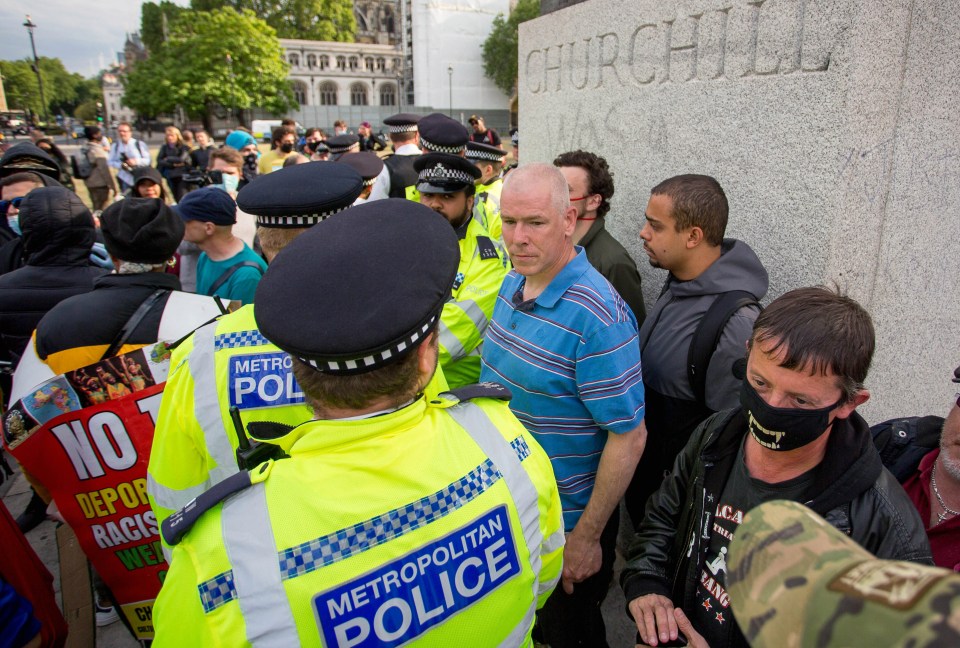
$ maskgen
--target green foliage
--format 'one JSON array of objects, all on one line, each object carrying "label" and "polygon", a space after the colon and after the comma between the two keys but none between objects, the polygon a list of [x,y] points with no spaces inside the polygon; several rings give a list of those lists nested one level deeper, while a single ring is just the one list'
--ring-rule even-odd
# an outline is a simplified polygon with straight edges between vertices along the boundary
[{"label": "green foliage", "polygon": [[[44,96],[49,114],[72,113],[78,104],[85,100],[102,95],[97,79],[84,79],[81,75],[68,72],[59,58],[40,57],[39,64],[44,90]],[[34,113],[42,115],[43,109],[36,75],[33,70],[31,58],[15,61],[0,61],[0,72],[2,72],[8,105],[13,108],[28,109]]]},{"label": "green foliage", "polygon": [[251,10],[275,29],[279,38],[290,38],[329,41],[353,42],[356,30],[356,25],[352,0],[191,0],[191,9],[207,11],[229,7],[238,11]]},{"label": "green foliage", "polygon": [[516,6],[507,19],[501,13],[494,19],[491,32],[481,48],[485,74],[507,95],[512,94],[518,77],[518,24],[539,16],[539,0],[519,0]]},{"label": "green foliage", "polygon": [[85,101],[78,105],[74,111],[73,116],[78,119],[84,122],[92,122],[96,120],[97,116],[97,101],[92,99]]},{"label": "green foliage", "polygon": [[146,117],[171,112],[178,106],[195,115],[208,115],[215,106],[236,110],[257,106],[279,114],[294,105],[293,93],[287,78],[288,68],[274,30],[248,10],[240,12],[225,8],[213,11],[184,11],[169,28],[169,38],[145,61],[138,63],[125,79],[124,103]]},{"label": "green foliage", "polygon": [[157,52],[166,38],[165,31],[169,33],[169,28],[182,12],[187,11],[185,7],[179,6],[168,0],[162,0],[158,3],[152,2],[144,2],[141,8],[141,25],[140,32],[141,40],[150,53]]}]

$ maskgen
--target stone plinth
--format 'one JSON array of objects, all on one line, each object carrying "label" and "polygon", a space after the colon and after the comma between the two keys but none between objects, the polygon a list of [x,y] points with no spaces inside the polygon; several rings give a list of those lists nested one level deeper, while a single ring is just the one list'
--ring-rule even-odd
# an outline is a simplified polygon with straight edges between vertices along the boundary
[{"label": "stone plinth", "polygon": [[581,148],[605,155],[615,172],[616,192],[607,225],[636,258],[643,274],[648,305],[654,302],[665,275],[649,267],[638,237],[650,188],[668,176],[690,172],[714,175],[726,189],[732,210],[727,235],[745,240],[755,249],[771,274],[769,299],[798,286],[834,282],[870,309],[878,332],[878,348],[868,383],[874,397],[862,410],[871,423],[897,415],[946,414],[955,389],[948,379],[960,360],[960,21],[952,4],[925,0],[741,0],[681,2],[590,0],[528,22],[520,27],[519,86],[522,161],[549,161],[559,152]]}]

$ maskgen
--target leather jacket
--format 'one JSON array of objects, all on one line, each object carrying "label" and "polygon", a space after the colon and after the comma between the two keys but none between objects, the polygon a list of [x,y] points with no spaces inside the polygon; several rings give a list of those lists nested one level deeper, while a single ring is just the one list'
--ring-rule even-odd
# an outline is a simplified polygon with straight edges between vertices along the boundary
[{"label": "leather jacket", "polygon": [[[699,426],[647,507],[644,519],[627,553],[627,563],[620,576],[627,603],[645,594],[660,594],[671,598],[676,606],[689,611],[695,605],[699,570],[709,545],[714,511],[711,503],[719,500],[747,430],[745,413],[739,408],[716,413]],[[801,501],[867,550],[883,559],[905,560],[932,565],[932,557],[924,526],[908,497],[896,480],[883,466],[864,419],[855,412],[848,418],[835,420],[825,456]]]}]

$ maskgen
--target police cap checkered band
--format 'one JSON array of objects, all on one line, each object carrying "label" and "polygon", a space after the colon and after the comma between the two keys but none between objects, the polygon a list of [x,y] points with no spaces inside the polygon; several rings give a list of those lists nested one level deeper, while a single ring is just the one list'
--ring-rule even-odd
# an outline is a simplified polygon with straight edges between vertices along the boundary
[{"label": "police cap checkered band", "polygon": [[344,134],[326,140],[326,143],[329,149],[332,154],[341,154],[346,152],[353,148],[359,148],[359,137],[355,134]]},{"label": "police cap checkered band", "polygon": [[351,374],[373,370],[397,360],[416,348],[436,324],[444,304],[449,298],[459,262],[459,247],[456,234],[445,218],[425,206],[403,199],[384,199],[352,207],[346,216],[325,220],[296,238],[275,258],[257,288],[254,309],[257,326],[262,335],[289,354],[326,373]]},{"label": "police cap checkered band", "polygon": [[423,137],[421,132],[420,144],[423,149],[433,152],[452,154],[458,154],[463,152],[466,148],[466,144],[459,146],[446,146],[431,142]]},{"label": "police cap checkered band", "polygon": [[442,153],[427,153],[416,158],[414,162],[414,169],[418,174],[417,188],[422,192],[459,191],[468,187],[472,187],[481,176],[480,171],[473,162],[461,157]]},{"label": "police cap checkered band", "polygon": [[399,113],[383,119],[384,124],[387,125],[390,133],[394,133],[413,132],[418,130],[418,123],[421,119],[420,115],[409,113]]},{"label": "police cap checkered band", "polygon": [[444,167],[442,163],[432,168],[426,168],[419,173],[419,182],[423,182],[450,181],[468,184],[473,184],[475,180],[467,173],[454,169]]},{"label": "police cap checkered band", "polygon": [[466,158],[472,160],[487,160],[495,162],[501,161],[506,154],[506,152],[497,147],[482,143],[471,142],[467,144]]},{"label": "police cap checkered band", "polygon": [[242,211],[256,216],[260,226],[279,228],[309,227],[352,205],[363,189],[363,179],[357,171],[346,165],[334,162],[318,161],[307,164],[294,165],[257,178],[242,188],[237,197],[237,205]]}]

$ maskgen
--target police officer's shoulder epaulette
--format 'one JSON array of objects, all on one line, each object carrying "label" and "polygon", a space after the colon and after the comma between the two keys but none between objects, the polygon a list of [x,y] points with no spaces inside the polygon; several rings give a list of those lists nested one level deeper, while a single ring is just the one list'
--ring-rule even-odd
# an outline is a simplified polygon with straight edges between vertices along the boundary
[{"label": "police officer's shoulder epaulette", "polygon": [[284,436],[296,427],[296,426],[276,422],[260,421],[253,421],[246,425],[247,432],[255,439],[268,441],[278,439]]},{"label": "police officer's shoulder epaulette", "polygon": [[479,234],[476,238],[479,255],[481,259],[500,259],[496,246],[490,238]]},{"label": "police officer's shoulder epaulette", "polygon": [[270,462],[257,466],[253,471],[241,471],[218,483],[192,500],[181,509],[164,520],[161,525],[161,534],[168,545],[175,546],[200,518],[205,513],[230,496],[247,488],[255,481],[262,481],[262,477],[255,480],[250,476],[252,472],[262,473],[269,470]]},{"label": "police officer's shoulder epaulette", "polygon": [[508,401],[512,398],[512,393],[508,388],[498,383],[490,382],[476,383],[447,391],[442,393],[441,396],[452,396],[461,402],[477,398],[490,398],[499,400]]}]

